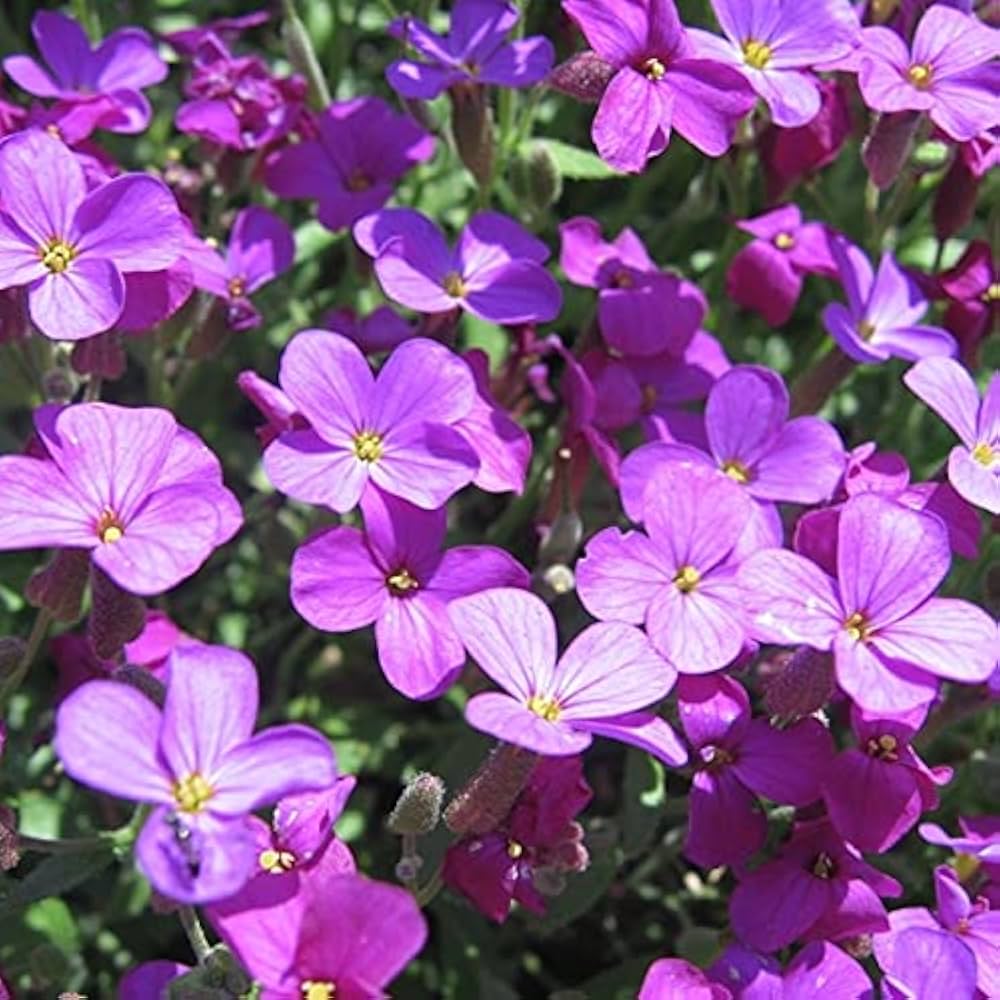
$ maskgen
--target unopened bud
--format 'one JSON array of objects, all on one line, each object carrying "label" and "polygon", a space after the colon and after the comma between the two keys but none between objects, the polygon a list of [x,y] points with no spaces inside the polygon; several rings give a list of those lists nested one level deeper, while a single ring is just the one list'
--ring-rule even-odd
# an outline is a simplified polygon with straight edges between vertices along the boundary
[{"label": "unopened bud", "polygon": [[615,67],[603,59],[595,52],[588,50],[575,55],[552,70],[546,81],[552,89],[581,101],[595,103],[600,100],[616,71]]},{"label": "unopened bud", "polygon": [[765,681],[763,700],[769,714],[784,719],[793,720],[811,715],[825,705],[834,694],[835,684],[832,654],[803,646],[790,655],[784,665]]},{"label": "unopened bud", "polygon": [[847,953],[856,959],[861,960],[869,958],[873,953],[873,939],[871,934],[861,934],[854,937],[841,940],[839,943]]},{"label": "unopened bud", "polygon": [[487,188],[491,179],[495,152],[493,133],[493,114],[484,88],[475,84],[463,84],[452,87],[449,91],[452,105],[452,130],[460,159],[473,176],[480,188]]},{"label": "unopened bud", "polygon": [[0,806],[0,871],[8,871],[16,868],[20,860],[19,846],[17,832],[17,817],[12,808],[5,806]]},{"label": "unopened bud", "polygon": [[42,386],[44,395],[47,402],[61,404],[70,402],[75,394],[78,387],[78,381],[71,370],[64,367],[56,367],[44,373],[42,379]]},{"label": "unopened bud", "polygon": [[445,790],[445,785],[442,779],[435,775],[427,772],[421,772],[410,780],[400,795],[387,821],[388,828],[392,833],[400,835],[423,835],[431,832],[438,826]]},{"label": "unopened bud", "polygon": [[495,830],[506,817],[531,774],[537,760],[537,755],[514,745],[501,743],[493,751],[445,810],[445,823],[452,832],[461,835],[481,835]]},{"label": "unopened bud", "polygon": [[79,618],[82,610],[82,602],[89,575],[90,561],[90,551],[78,549],[60,549],[48,565],[37,571],[30,577],[25,588],[25,596],[32,605],[46,609],[57,622],[73,622]]},{"label": "unopened bud", "polygon": [[557,598],[571,592],[575,587],[575,576],[573,571],[570,567],[563,564],[556,564],[545,568],[537,575],[535,589],[546,602],[552,602]]},{"label": "unopened bud", "polygon": [[137,637],[145,626],[146,608],[141,598],[124,590],[100,569],[93,565],[91,573],[91,586],[92,604],[87,627],[88,640],[95,655],[102,659],[113,659],[118,656],[124,645]]},{"label": "unopened bud", "polygon": [[555,897],[561,894],[566,888],[567,880],[565,873],[554,866],[543,866],[534,869],[532,873],[532,883],[535,889],[542,895],[548,897]]},{"label": "unopened bud", "polygon": [[[4,678],[16,672],[23,660],[26,649],[25,641],[17,637],[0,637],[0,685]],[[0,722],[0,752],[2,752],[4,741],[4,731]]]},{"label": "unopened bud", "polygon": [[540,214],[557,201],[562,194],[562,177],[556,162],[546,145],[542,142],[536,142],[518,152],[511,164],[510,182],[515,195],[523,202],[530,213],[534,215]]},{"label": "unopened bud", "polygon": [[122,342],[121,334],[115,331],[108,331],[74,343],[71,355],[71,365],[78,374],[96,376],[110,380],[120,379],[124,375],[127,365],[127,359]]},{"label": "unopened bud", "polygon": [[879,190],[885,190],[893,184],[908,159],[921,117],[920,112],[905,111],[881,115],[862,146],[862,156],[872,182]]},{"label": "unopened bud", "polygon": [[162,708],[165,702],[166,689],[163,683],[145,668],[128,664],[115,671],[113,676],[115,680],[129,685],[139,690],[158,706]]},{"label": "unopened bud", "polygon": [[410,855],[401,859],[395,866],[395,875],[397,880],[405,884],[415,882],[423,865],[423,859],[418,855]]},{"label": "unopened bud", "polygon": [[935,194],[932,212],[935,233],[939,240],[944,240],[953,236],[965,227],[972,219],[976,205],[980,182],[959,154],[939,185]]},{"label": "unopened bud", "polygon": [[572,562],[579,548],[583,533],[583,525],[579,514],[573,510],[560,514],[555,518],[542,543],[539,554],[539,561],[543,564]]}]

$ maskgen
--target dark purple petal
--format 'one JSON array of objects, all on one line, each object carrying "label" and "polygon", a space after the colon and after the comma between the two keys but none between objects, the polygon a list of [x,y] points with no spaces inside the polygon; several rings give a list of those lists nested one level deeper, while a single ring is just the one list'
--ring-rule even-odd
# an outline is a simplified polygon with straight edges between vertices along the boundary
[{"label": "dark purple petal", "polygon": [[830,897],[828,883],[812,875],[796,864],[779,860],[770,862],[750,873],[741,880],[733,892],[730,903],[730,917],[733,928],[740,939],[758,951],[771,952],[787,946],[805,933],[827,909]]},{"label": "dark purple petal", "polygon": [[533,36],[528,38],[513,41],[502,45],[483,62],[478,77],[485,83],[513,87],[531,86],[544,78],[554,63],[555,54],[551,41],[541,36]]},{"label": "dark purple petal", "polygon": [[767,832],[767,818],[757,806],[755,797],[740,782],[730,767],[723,766],[718,771],[700,770],[694,776],[690,794],[688,828],[683,850],[686,857],[701,867],[710,868],[720,865],[740,866],[764,845]]},{"label": "dark purple petal", "polygon": [[662,151],[669,140],[669,131],[673,101],[671,93],[645,77],[627,64],[618,71],[609,84],[602,97],[592,125],[592,138],[602,158],[616,169],[636,173],[643,170],[648,159]]},{"label": "dark purple petal", "polygon": [[244,294],[251,294],[261,286],[291,267],[295,254],[295,244],[291,229],[279,216],[259,206],[251,206],[238,213],[230,235],[227,259],[230,277],[240,281],[245,289]]},{"label": "dark purple petal", "polygon": [[834,746],[829,730],[815,719],[804,719],[786,729],[775,729],[765,718],[751,721],[739,746],[733,768],[740,780],[758,794],[773,801],[800,807],[808,805],[820,797],[820,782],[833,760]]},{"label": "dark purple petal", "polygon": [[674,129],[699,150],[709,156],[722,156],[731,144],[738,122],[753,106],[756,96],[741,74],[728,66],[699,59],[682,59],[669,66],[664,82],[672,99],[672,122]]},{"label": "dark purple petal", "polygon": [[463,302],[467,309],[482,319],[498,324],[539,323],[548,322],[556,318],[562,306],[562,294],[558,284],[546,270],[533,261],[518,259],[478,272],[469,279]]},{"label": "dark purple petal", "polygon": [[726,292],[740,306],[756,311],[772,326],[781,326],[790,319],[802,287],[803,279],[793,266],[788,253],[763,240],[755,240],[739,251],[731,262],[726,275]]}]

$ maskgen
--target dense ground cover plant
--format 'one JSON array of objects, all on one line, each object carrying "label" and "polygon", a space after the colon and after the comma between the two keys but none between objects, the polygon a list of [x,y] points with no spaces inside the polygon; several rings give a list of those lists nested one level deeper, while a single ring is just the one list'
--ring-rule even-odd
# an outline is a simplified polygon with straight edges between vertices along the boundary
[{"label": "dense ground cover plant", "polygon": [[79,0],[65,7],[13,1],[0,14],[0,997],[505,998],[1000,997],[1000,643],[996,518],[1000,513],[997,154],[1000,126],[1000,16],[990,0],[621,0],[273,3]]}]

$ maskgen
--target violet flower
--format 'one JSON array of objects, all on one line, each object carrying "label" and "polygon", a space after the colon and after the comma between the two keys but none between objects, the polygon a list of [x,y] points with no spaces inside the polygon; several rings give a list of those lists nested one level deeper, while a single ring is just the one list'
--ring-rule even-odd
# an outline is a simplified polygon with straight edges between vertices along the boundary
[{"label": "violet flower", "polygon": [[741,74],[725,64],[700,57],[694,43],[681,22],[673,0],[646,0],[624,6],[615,0],[563,0],[563,9],[576,22],[597,55],[615,70],[604,92],[592,126],[592,138],[602,158],[621,171],[640,172],[649,158],[664,152],[673,128],[704,154],[718,158],[730,147],[737,123],[753,106],[756,96]]},{"label": "violet flower", "polygon": [[688,829],[683,851],[690,860],[707,869],[720,865],[740,866],[765,844],[768,823],[756,800],[758,795],[778,803],[802,807],[819,800],[821,778],[833,758],[833,742],[827,729],[815,719],[803,719],[784,729],[774,728],[766,718],[751,719],[749,698],[741,684],[731,677],[717,675],[701,677],[682,676],[678,688],[679,715],[685,734],[700,759],[690,792]]},{"label": "violet flower", "polygon": [[733,257],[726,274],[726,292],[740,306],[756,311],[772,326],[781,326],[789,320],[800,295],[805,275],[812,273],[835,278],[837,270],[828,245],[830,231],[824,223],[803,223],[800,208],[794,204],[786,204],[755,218],[737,221],[736,227],[756,237]]},{"label": "violet flower", "polygon": [[896,715],[932,701],[941,678],[963,683],[982,683],[991,675],[998,656],[997,624],[985,611],[965,601],[931,596],[949,570],[951,558],[946,529],[937,517],[908,509],[872,493],[850,498],[839,515],[836,580],[805,557],[781,549],[765,550],[750,556],[740,565],[739,578],[753,635],[762,641],[790,645],[799,643],[834,652],[838,685],[860,708],[874,715]]},{"label": "violet flower", "polygon": [[251,206],[241,210],[234,219],[225,256],[202,241],[196,241],[196,252],[189,254],[188,260],[192,266],[195,286],[217,296],[225,303],[227,324],[232,330],[245,331],[259,326],[263,319],[250,300],[252,294],[291,267],[295,257],[295,245],[292,231],[280,217],[262,207]]},{"label": "violet flower", "polygon": [[143,131],[150,122],[152,110],[141,89],[159,83],[166,78],[169,69],[157,53],[154,41],[146,31],[135,27],[122,28],[105,38],[96,48],[92,47],[82,27],[70,17],[56,11],[38,10],[32,20],[32,32],[47,69],[27,55],[7,56],[3,62],[4,71],[20,86],[35,97],[51,98],[70,105],[100,105],[93,125],[112,131],[131,134]]},{"label": "violet flower", "polygon": [[332,310],[324,315],[321,322],[323,326],[347,337],[356,343],[365,354],[377,354],[390,351],[417,334],[415,327],[404,319],[390,307],[382,305],[365,316],[358,316],[352,309],[345,307]]},{"label": "violet flower", "polygon": [[368,96],[331,104],[315,118],[316,136],[282,148],[268,158],[266,174],[267,187],[280,197],[318,199],[318,220],[333,232],[352,225],[360,218],[382,207],[391,196],[399,179],[413,167],[431,158],[436,141],[409,117],[399,114],[380,98]]},{"label": "violet flower", "polygon": [[731,66],[738,70],[768,106],[774,123],[783,127],[799,127],[812,120],[820,110],[819,80],[808,71],[817,65],[841,58],[852,52],[860,36],[860,23],[848,0],[818,0],[805,8],[793,3],[776,3],[759,0],[712,0],[712,6],[726,39],[698,29],[688,29],[698,56]]},{"label": "violet flower", "polygon": [[48,406],[35,410],[35,428],[48,457],[10,456],[0,457],[0,551],[48,547],[89,550],[93,563],[126,591],[142,595],[161,594],[198,570],[215,548],[232,538],[243,521],[237,499],[223,486],[220,462],[193,433],[177,425],[169,411],[150,408],[127,408],[104,403],[83,403],[63,408]]},{"label": "violet flower", "polygon": [[480,212],[473,216],[461,233],[454,248],[449,248],[440,230],[429,218],[409,208],[385,209],[361,219],[354,227],[354,236],[360,247],[375,260],[374,271],[385,294],[396,302],[423,313],[440,313],[462,308],[487,321],[498,324],[539,323],[553,320],[561,310],[562,296],[558,285],[542,265],[549,255],[547,247],[509,217],[493,212]]},{"label": "violet flower", "polygon": [[640,630],[620,623],[602,623],[590,626],[576,637],[557,661],[555,622],[551,612],[541,599],[525,591],[500,588],[457,599],[447,608],[452,622],[473,659],[506,693],[476,694],[465,706],[466,720],[476,729],[545,756],[564,756],[582,752],[597,734],[638,746],[672,766],[684,764],[687,753],[667,723],[644,708],[666,696],[676,678],[676,671],[659,657]]},{"label": "violet flower", "polygon": [[[128,972],[119,982],[117,996],[119,1000],[149,1000],[169,995],[168,990],[170,982],[191,970],[190,966],[168,960],[156,960],[143,963]],[[0,1000],[4,997],[0,991]]]},{"label": "violet flower", "polygon": [[664,1000],[671,997],[683,997],[692,1000],[732,1000],[733,994],[724,984],[712,983],[704,971],[683,959],[677,958],[666,958],[656,960],[651,964],[644,977],[637,996],[637,1000]]},{"label": "violet flower", "polygon": [[928,309],[928,304],[917,283],[903,271],[890,252],[883,253],[877,273],[873,273],[870,262],[861,249],[838,237],[829,243],[847,299],[847,304],[833,303],[826,306],[822,315],[824,326],[845,354],[859,363],[879,363],[892,356],[915,361],[927,356],[956,354],[957,346],[951,334],[939,327],[918,324]]},{"label": "violet flower", "polygon": [[458,0],[452,7],[449,35],[441,36],[433,32],[423,21],[409,16],[395,20],[389,26],[390,34],[414,48],[426,61],[403,59],[393,62],[386,71],[386,77],[391,87],[406,99],[433,99],[450,87],[462,84],[485,84],[509,87],[525,87],[540,82],[551,69],[554,59],[553,45],[541,35],[509,41],[505,38],[520,18],[517,6],[507,0]]},{"label": "violet flower", "polygon": [[932,823],[923,823],[918,828],[918,833],[926,841],[935,845],[948,847],[957,853],[966,854],[977,859],[987,870],[988,874],[1000,877],[1000,817],[959,817],[959,826],[963,834],[958,837],[950,837],[939,825]]},{"label": "violet flower", "polygon": [[902,377],[907,387],[942,418],[958,436],[961,443],[950,452],[948,463],[948,479],[963,498],[995,515],[1000,515],[1000,373],[994,372],[982,401],[970,373],[959,363],[949,358],[929,358],[917,363]]},{"label": "violet flower", "polygon": [[509,553],[489,545],[461,546],[442,552],[448,517],[444,508],[427,512],[370,487],[361,498],[365,532],[349,526],[330,527],[308,539],[296,552],[291,567],[291,600],[297,611],[314,627],[330,632],[350,631],[374,623],[379,663],[389,683],[408,698],[438,697],[455,679],[466,658],[462,643],[446,612],[452,599],[492,587],[529,587],[529,574]]},{"label": "violet flower", "polygon": [[26,286],[31,318],[42,333],[53,339],[79,340],[109,329],[121,317],[125,304],[124,273],[158,271],[171,265],[184,249],[185,232],[176,200],[165,185],[148,174],[124,174],[89,192],[80,161],[64,144],[45,132],[31,131],[14,134],[0,143],[0,188],[3,192],[3,207],[0,211],[0,288]]},{"label": "violet flower", "polygon": [[306,330],[296,335],[281,354],[280,387],[308,422],[308,429],[286,429],[265,449],[263,466],[274,485],[292,497],[345,512],[356,506],[368,482],[427,510],[435,509],[474,478],[480,462],[475,452],[454,426],[471,411],[476,393],[474,379],[464,362],[442,345],[419,337],[397,347],[375,377],[359,348],[345,337],[328,331]]},{"label": "violet flower", "polygon": [[1000,268],[994,263],[991,248],[983,241],[972,241],[953,268],[939,276],[938,282],[941,292],[950,301],[942,323],[956,336],[962,347],[962,358],[973,367],[981,345],[1000,320]]},{"label": "violet flower", "polygon": [[[881,983],[883,1000],[912,1000],[923,997],[983,997],[976,987],[977,973],[977,958],[958,936],[919,926],[914,926],[900,931],[898,935],[893,935],[893,949],[906,956],[904,961],[892,962],[892,971],[885,970]],[[887,938],[887,934],[877,935],[876,940]],[[882,945],[881,951],[885,952],[886,946]]]},{"label": "violet flower", "polygon": [[135,688],[113,681],[94,680],[73,692],[58,709],[54,745],[67,773],[77,781],[113,795],[155,806],[135,846],[138,863],[155,888],[170,898],[189,903],[224,898],[239,889],[253,869],[256,854],[243,818],[250,812],[285,795],[328,787],[336,778],[335,757],[324,736],[300,725],[278,726],[251,736],[258,709],[257,674],[247,656],[223,646],[178,647],[170,657],[170,683],[162,711]]}]

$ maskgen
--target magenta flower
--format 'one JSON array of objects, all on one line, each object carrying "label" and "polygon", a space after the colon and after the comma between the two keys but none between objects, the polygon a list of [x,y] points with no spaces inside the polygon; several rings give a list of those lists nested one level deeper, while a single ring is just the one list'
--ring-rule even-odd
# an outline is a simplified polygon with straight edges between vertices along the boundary
[{"label": "magenta flower", "polygon": [[777,857],[741,877],[730,900],[730,921],[737,936],[746,944],[760,952],[773,952],[799,940],[837,940],[885,930],[889,926],[885,909],[879,897],[898,897],[903,889],[897,881],[865,863],[855,848],[838,837],[824,819],[798,823]]},{"label": "magenta flower", "polygon": [[361,97],[331,104],[315,118],[316,136],[282,148],[268,159],[266,175],[267,186],[280,197],[318,199],[318,219],[325,227],[335,231],[351,225],[363,216],[382,207],[391,196],[397,181],[414,166],[431,158],[435,148],[435,140],[410,118],[395,111],[378,97]]},{"label": "magenta flower", "polygon": [[955,355],[957,347],[951,334],[939,327],[918,324],[928,309],[928,304],[917,283],[903,271],[891,253],[884,252],[876,274],[863,251],[842,239],[832,239],[830,246],[847,299],[847,305],[832,303],[824,309],[822,316],[826,330],[849,357],[860,363],[879,363],[892,356],[914,361],[933,355]]},{"label": "magenta flower", "polygon": [[450,87],[460,84],[487,84],[508,87],[526,87],[541,81],[553,66],[554,54],[552,44],[541,35],[510,41],[505,38],[518,21],[519,13],[517,6],[507,0],[457,0],[452,9],[450,31],[447,36],[436,35],[424,22],[409,16],[394,21],[389,27],[390,34],[414,48],[427,62],[404,59],[393,62],[386,71],[386,78],[395,91],[406,98],[432,99]]},{"label": "magenta flower", "polygon": [[667,723],[654,714],[640,710],[664,697],[677,679],[675,670],[658,656],[639,629],[619,623],[602,623],[590,626],[573,640],[557,663],[555,623],[551,612],[541,599],[524,591],[504,588],[486,591],[454,601],[447,610],[466,648],[483,671],[507,692],[477,694],[466,705],[466,719],[474,728],[543,755],[564,756],[582,752],[596,734],[636,745],[673,766],[684,764],[688,755]]},{"label": "magenta flower", "polygon": [[429,512],[370,488],[361,499],[365,531],[346,526],[331,527],[313,536],[296,551],[291,568],[291,600],[297,611],[314,626],[328,632],[348,631],[374,623],[378,660],[389,683],[409,698],[427,698],[439,696],[455,679],[466,658],[462,642],[449,620],[447,609],[452,599],[492,587],[529,587],[530,575],[512,556],[493,546],[461,546],[442,552],[447,520],[445,507]]},{"label": "magenta flower", "polygon": [[705,972],[683,959],[675,958],[665,958],[654,961],[645,974],[636,1000],[664,1000],[671,997],[684,997],[693,1000],[732,1000],[733,994],[725,985],[712,983]]},{"label": "magenta flower", "polygon": [[765,844],[768,820],[758,807],[756,795],[784,805],[805,806],[819,799],[821,778],[833,757],[833,744],[829,733],[816,719],[804,719],[784,729],[776,729],[764,718],[751,719],[749,698],[741,684],[731,677],[717,675],[702,677],[682,676],[678,688],[679,713],[684,732],[700,759],[690,792],[688,829],[684,847],[685,856],[706,869],[720,865],[741,865]]},{"label": "magenta flower", "polygon": [[794,4],[775,4],[762,0],[712,0],[713,9],[726,38],[696,29],[688,29],[698,56],[732,66],[738,70],[769,107],[773,121],[781,127],[799,127],[812,120],[820,111],[820,82],[809,70],[817,65],[841,58],[853,50],[860,34],[860,24],[851,6],[841,0],[818,0],[806,9]]},{"label": "magenta flower", "polygon": [[60,141],[41,131],[17,133],[0,143],[0,188],[3,192],[3,207],[0,211],[0,288],[26,286],[31,318],[42,333],[53,339],[79,340],[109,329],[121,316],[125,303],[124,273],[158,271],[171,265],[184,249],[185,232],[175,199],[163,183],[146,174],[124,174],[89,192],[81,163]]},{"label": "magenta flower", "polygon": [[576,569],[578,594],[586,609],[598,619],[644,625],[655,647],[680,673],[707,673],[725,667],[740,654],[746,635],[740,592],[735,583],[736,565],[731,555],[750,517],[751,499],[724,475],[700,464],[665,463],[649,478],[645,493],[644,514],[645,532],[606,528],[591,539]]},{"label": "magenta flower", "polygon": [[453,425],[468,415],[475,398],[475,382],[466,364],[442,345],[418,337],[398,346],[375,377],[359,348],[346,338],[328,331],[308,330],[297,334],[282,353],[280,376],[281,388],[309,424],[308,429],[286,429],[265,449],[264,467],[275,486],[296,499],[346,512],[356,506],[369,480],[386,492],[428,510],[442,506],[452,494],[475,478],[479,457]]},{"label": "magenta flower", "polygon": [[[148,1000],[165,996],[170,982],[191,970],[190,966],[167,960],[156,960],[143,963],[128,972],[119,982],[117,996],[119,1000]],[[5,996],[0,989],[0,1000]]]},{"label": "magenta flower", "polygon": [[959,825],[963,835],[951,838],[938,824],[926,823],[919,825],[918,832],[923,839],[932,844],[948,847],[957,853],[968,854],[978,859],[988,869],[995,869],[995,876],[1000,876],[1000,817],[983,817],[967,818],[959,817]]},{"label": "magenta flower", "polygon": [[896,715],[932,701],[941,678],[964,683],[981,683],[989,677],[998,659],[997,623],[981,609],[965,601],[932,597],[949,570],[951,558],[946,530],[938,517],[914,511],[871,493],[850,498],[839,515],[836,580],[804,557],[778,548],[756,553],[743,562],[738,573],[746,610],[752,621],[751,631],[760,641],[806,645],[834,652],[838,684],[860,708],[875,716]]},{"label": "magenta flower", "polygon": [[[973,241],[953,268],[939,276],[940,289],[950,302],[942,323],[957,337],[962,347],[963,359],[976,359],[980,345],[1000,320],[1000,268],[994,262],[990,246],[982,241]],[[968,360],[969,365],[974,365],[974,360]]]},{"label": "magenta flower", "polygon": [[641,240],[631,228],[625,228],[611,243],[603,240],[598,222],[580,215],[560,225],[561,249],[560,264],[568,279],[575,284],[599,289],[598,316],[602,334],[609,347],[627,356],[648,356],[667,351],[675,355],[681,354],[698,329],[707,310],[707,303],[697,287],[659,269],[649,256]]},{"label": "magenta flower", "polygon": [[875,957],[886,974],[909,985],[910,955],[901,936],[912,928],[923,928],[958,941],[974,955],[976,967],[976,984],[986,998],[1000,995],[1000,911],[992,911],[980,901],[972,902],[952,868],[942,865],[935,869],[936,912],[932,913],[924,907],[909,907],[893,911],[889,916],[889,930],[874,937]]},{"label": "magenta flower", "polygon": [[44,68],[28,55],[10,55],[2,61],[4,70],[19,86],[36,97],[51,98],[70,105],[100,104],[94,125],[121,133],[139,133],[148,126],[152,113],[149,103],[141,91],[166,79],[168,68],[157,53],[153,39],[142,29],[130,27],[114,31],[94,49],[78,22],[57,11],[38,10],[32,19],[32,32],[39,50],[48,67]]},{"label": "magenta flower", "polygon": [[92,681],[72,693],[58,709],[54,745],[66,771],[75,780],[110,794],[155,806],[140,835],[136,849],[138,863],[155,888],[169,897],[186,903],[224,898],[241,888],[256,862],[253,841],[243,820],[247,814],[290,793],[326,788],[336,779],[336,761],[324,736],[300,725],[278,726],[251,736],[258,709],[257,675],[252,663],[243,654],[221,646],[179,647],[170,658],[170,683],[162,711],[135,688],[113,681]]},{"label": "magenta flower", "polygon": [[781,326],[789,320],[800,295],[805,275],[812,273],[835,278],[836,268],[828,244],[831,230],[823,223],[803,223],[798,205],[787,204],[755,218],[738,221],[736,226],[756,238],[741,249],[731,261],[726,277],[726,291],[739,305],[757,312],[772,326]]},{"label": "magenta flower", "polygon": [[63,408],[43,407],[35,412],[35,428],[49,457],[7,456],[0,458],[0,551],[49,547],[90,550],[92,561],[126,591],[142,595],[162,594],[198,570],[215,548],[232,538],[243,521],[237,499],[224,487],[219,461],[193,433],[177,425],[170,413],[161,409],[121,407],[102,403],[86,403]]},{"label": "magenta flower", "polygon": [[861,850],[881,853],[889,849],[914,827],[922,813],[938,806],[937,786],[950,780],[952,772],[948,767],[928,768],[910,745],[926,714],[926,707],[892,718],[869,717],[854,705],[850,716],[858,747],[842,750],[829,765],[822,784],[822,793],[832,825],[839,834]]},{"label": "magenta flower", "polygon": [[[910,1000],[921,997],[983,997],[976,987],[977,973],[976,957],[958,936],[919,926],[915,926],[900,931],[898,935],[893,935],[892,951],[906,956],[904,961],[887,960],[893,971],[885,969],[881,984],[883,1000]],[[880,942],[890,936],[881,933],[874,939]],[[885,953],[888,947],[882,943],[879,950]]]},{"label": "magenta flower", "polygon": [[699,57],[695,44],[680,21],[673,0],[643,0],[624,6],[612,0],[563,0],[563,9],[577,23],[595,53],[615,71],[602,97],[592,127],[592,138],[602,158],[619,170],[641,172],[649,158],[662,153],[669,143],[672,127],[706,156],[721,156],[730,146],[738,121],[752,108],[756,95],[739,72],[721,63]]},{"label": "magenta flower", "polygon": [[924,14],[917,26],[910,49],[900,35],[884,26],[865,28],[861,34],[858,81],[864,101],[873,109],[885,113],[910,110],[926,112],[935,125],[957,142],[969,141],[981,133],[1000,124],[1000,114],[996,97],[1000,82],[996,60],[1000,53],[997,32],[972,15],[959,12],[941,4],[933,4]]},{"label": "magenta flower", "polygon": [[375,273],[386,295],[403,305],[423,313],[437,313],[462,308],[487,321],[500,324],[547,322],[557,317],[563,298],[557,283],[542,266],[549,255],[548,248],[509,217],[493,212],[481,212],[472,217],[452,250],[437,227],[430,219],[411,209],[384,209],[360,220],[354,227],[354,237],[363,250],[375,259]]},{"label": "magenta flower", "polygon": [[203,241],[192,241],[195,252],[188,254],[196,286],[219,297],[225,303],[227,324],[232,330],[243,331],[258,327],[263,319],[250,300],[252,294],[292,266],[295,254],[295,245],[292,231],[282,219],[268,210],[258,206],[250,206],[240,211],[234,220],[225,257]]},{"label": "magenta flower", "polygon": [[918,362],[902,378],[910,390],[945,421],[963,442],[951,451],[948,462],[948,477],[957,492],[968,501],[996,515],[1000,515],[1000,374],[994,373],[982,401],[970,373],[959,363],[949,358],[931,358]]}]

